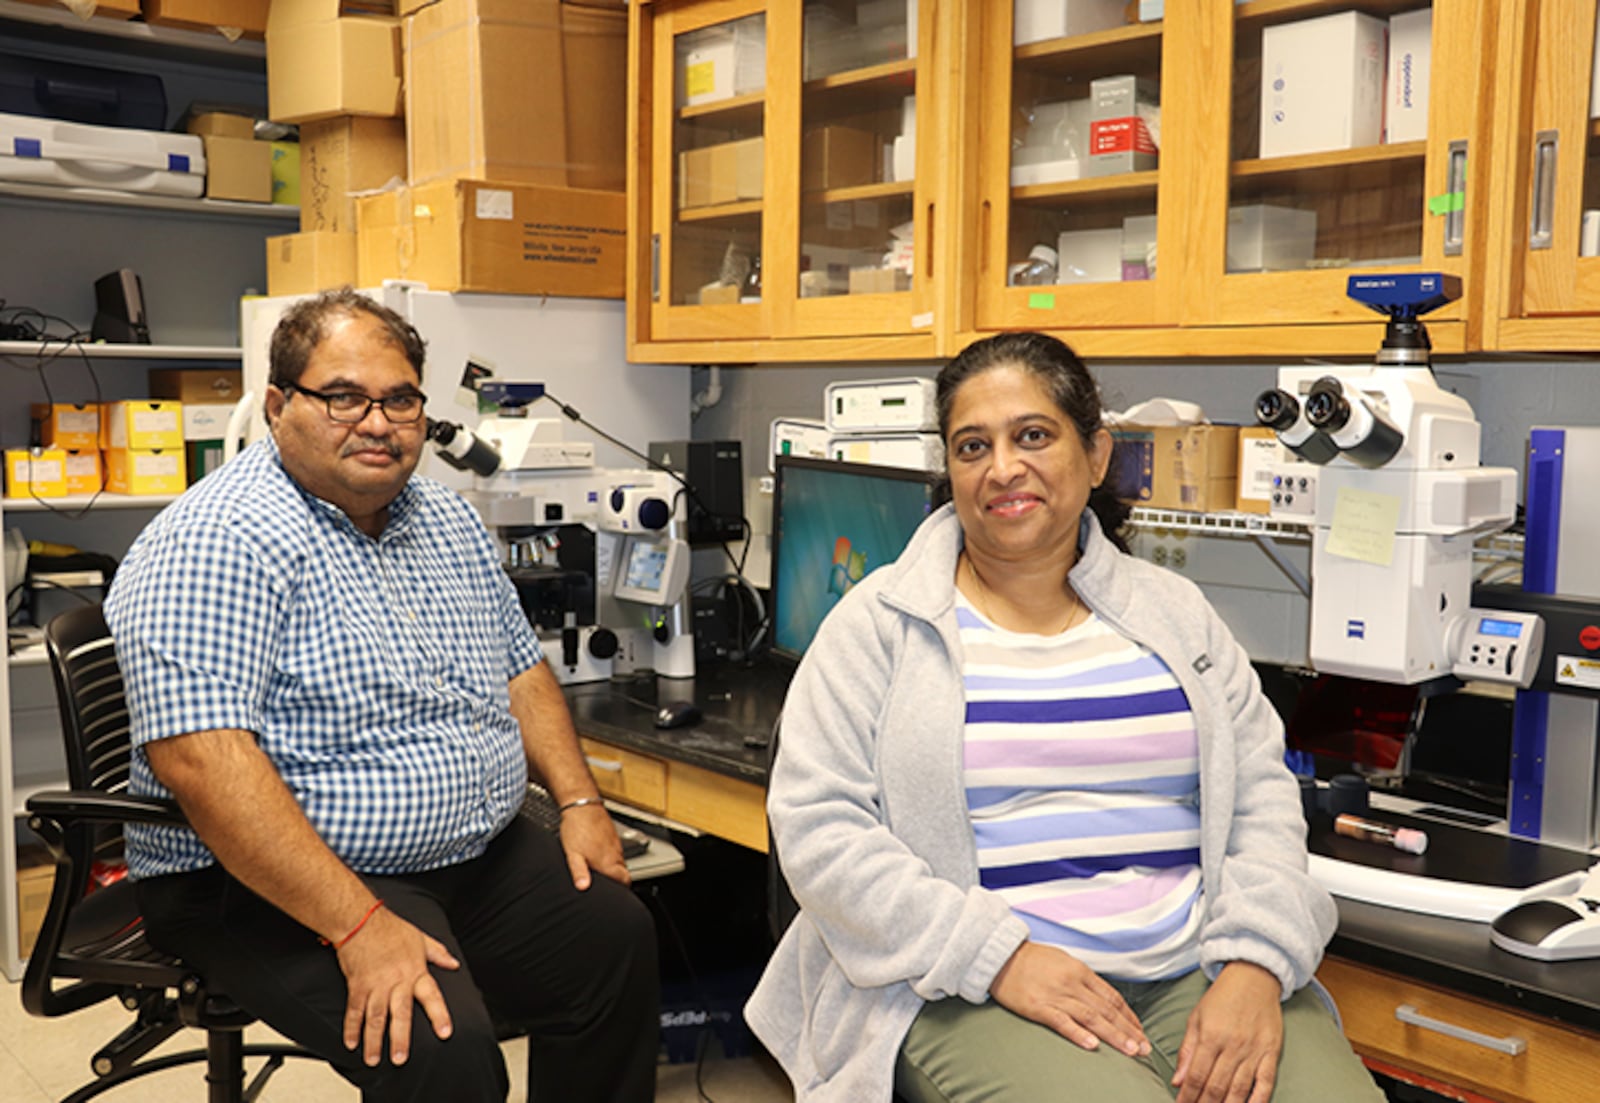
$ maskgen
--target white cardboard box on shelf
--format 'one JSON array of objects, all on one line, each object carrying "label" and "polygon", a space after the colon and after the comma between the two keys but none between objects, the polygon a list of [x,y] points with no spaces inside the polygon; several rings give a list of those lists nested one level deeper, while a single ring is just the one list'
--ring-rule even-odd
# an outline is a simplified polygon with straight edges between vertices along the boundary
[{"label": "white cardboard box on shelf", "polygon": [[1122,277],[1122,227],[1106,229],[1062,232],[1058,238],[1058,283],[1063,284],[1106,282],[1119,282]]},{"label": "white cardboard box on shelf", "polygon": [[0,179],[45,185],[87,187],[124,192],[198,198],[205,188],[206,162],[202,140],[198,136],[83,124],[11,114],[0,114]]},{"label": "white cardboard box on shelf", "polygon": [[681,59],[678,94],[680,106],[697,106],[765,89],[766,38],[764,18],[747,17],[730,23],[716,25],[682,36],[680,41]]},{"label": "white cardboard box on shelf", "polygon": [[1390,16],[1385,121],[1385,143],[1396,143],[1426,139],[1429,104],[1432,8],[1422,9]]},{"label": "white cardboard box on shelf", "polygon": [[1269,204],[1254,204],[1229,207],[1227,223],[1226,272],[1252,272],[1302,269],[1316,254],[1317,212]]},{"label": "white cardboard box on shelf", "polygon": [[1014,45],[1022,45],[1072,35],[1081,35],[1114,28],[1123,24],[1127,0],[1014,0]]},{"label": "white cardboard box on shelf", "polygon": [[1260,156],[1264,158],[1378,145],[1383,134],[1383,80],[1385,72],[1387,23],[1359,12],[1344,12],[1267,27],[1262,36]]}]

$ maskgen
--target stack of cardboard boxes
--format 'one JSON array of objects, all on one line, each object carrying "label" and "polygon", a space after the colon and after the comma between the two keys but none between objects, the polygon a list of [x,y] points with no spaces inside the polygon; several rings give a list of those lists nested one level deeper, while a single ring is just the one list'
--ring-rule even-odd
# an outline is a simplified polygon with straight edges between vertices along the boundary
[{"label": "stack of cardboard boxes", "polygon": [[149,372],[150,398],[97,404],[43,403],[32,406],[35,439],[41,442],[40,448],[6,451],[6,497],[51,499],[106,492],[135,495],[177,494],[221,463],[226,423],[243,391],[240,369],[162,369]]},{"label": "stack of cardboard boxes", "polygon": [[1118,493],[1137,507],[1193,512],[1269,512],[1272,475],[1293,459],[1269,428],[1258,426],[1203,424],[1175,426],[1122,425],[1113,431],[1116,447],[1108,480]]},{"label": "stack of cardboard boxes", "polygon": [[626,14],[625,5],[531,0],[370,0],[273,0],[267,31],[271,118],[302,125],[301,233],[268,241],[269,293],[303,293],[345,283],[372,287],[387,279],[414,279],[436,290],[621,297],[624,257]]}]

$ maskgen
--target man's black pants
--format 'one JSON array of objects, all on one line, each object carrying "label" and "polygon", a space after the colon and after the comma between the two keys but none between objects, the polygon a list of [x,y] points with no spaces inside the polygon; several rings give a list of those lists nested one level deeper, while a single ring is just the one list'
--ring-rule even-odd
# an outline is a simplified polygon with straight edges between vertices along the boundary
[{"label": "man's black pants", "polygon": [[230,998],[288,1038],[328,1059],[339,1073],[362,1089],[365,1101],[504,1101],[509,1087],[495,1024],[515,1024],[529,1033],[529,1097],[537,1103],[629,1103],[653,1099],[659,1039],[659,983],[654,926],[648,910],[628,888],[597,874],[587,891],[576,890],[556,836],[518,817],[472,862],[412,876],[362,878],[390,909],[445,944],[462,965],[459,970],[432,969],[452,1016],[453,1037],[440,1042],[420,1004],[414,1007],[411,1054],[399,1068],[384,1058],[374,1070],[342,1044],[346,985],[334,953],[303,927],[217,867],[140,881],[139,894],[151,944],[188,961]]}]

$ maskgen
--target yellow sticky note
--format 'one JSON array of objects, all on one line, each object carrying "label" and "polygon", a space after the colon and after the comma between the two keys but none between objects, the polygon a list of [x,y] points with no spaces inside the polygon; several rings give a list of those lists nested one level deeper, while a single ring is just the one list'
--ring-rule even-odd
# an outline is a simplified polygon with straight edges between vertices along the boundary
[{"label": "yellow sticky note", "polygon": [[711,93],[715,86],[715,61],[704,61],[688,65],[685,71],[685,93],[690,98]]},{"label": "yellow sticky note", "polygon": [[1337,493],[1331,529],[1326,547],[1327,553],[1386,567],[1392,564],[1395,535],[1401,503],[1398,496],[1341,487]]}]

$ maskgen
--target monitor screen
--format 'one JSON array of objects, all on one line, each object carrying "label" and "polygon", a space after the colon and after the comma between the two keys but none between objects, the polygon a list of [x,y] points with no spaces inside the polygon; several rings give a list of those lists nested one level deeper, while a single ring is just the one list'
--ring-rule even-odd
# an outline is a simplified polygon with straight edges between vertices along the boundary
[{"label": "monitor screen", "polygon": [[612,592],[617,598],[648,604],[664,606],[674,604],[681,595],[688,570],[688,556],[686,547],[682,542],[653,536],[639,535],[625,537],[619,560],[620,565]]},{"label": "monitor screen", "polygon": [[624,577],[626,587],[657,592],[662,586],[668,550],[666,545],[641,542],[633,543],[630,549]]},{"label": "monitor screen", "polygon": [[896,559],[929,511],[937,475],[930,472],[780,455],[776,460],[773,535],[773,649],[780,655],[797,659],[809,645],[822,620],[844,594],[871,571]]}]

